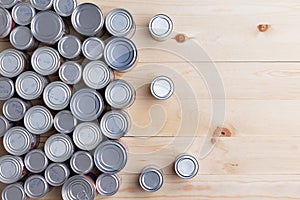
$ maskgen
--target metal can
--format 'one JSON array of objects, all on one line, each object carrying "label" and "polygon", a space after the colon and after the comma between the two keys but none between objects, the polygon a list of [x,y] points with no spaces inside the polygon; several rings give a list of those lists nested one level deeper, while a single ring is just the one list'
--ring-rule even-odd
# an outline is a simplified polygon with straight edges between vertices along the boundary
[{"label": "metal can", "polygon": [[66,164],[62,163],[51,163],[46,169],[44,174],[45,178],[49,185],[57,187],[63,185],[64,183],[68,178],[70,174],[70,171]]},{"label": "metal can", "polygon": [[0,182],[7,184],[10,184],[16,182],[20,180],[24,177],[27,172],[22,159],[21,157],[8,155],[3,155],[5,156],[0,157]]},{"label": "metal can", "polygon": [[85,174],[89,173],[92,169],[94,165],[92,156],[88,152],[84,151],[76,151],[78,152],[74,153],[70,160],[70,165],[72,170],[77,174]]},{"label": "metal can", "polygon": [[90,200],[94,200],[96,194],[95,187],[94,183],[93,183],[86,177],[82,175],[75,175],[67,180],[64,184],[62,188],[62,196],[63,200],[75,200],[79,199]]},{"label": "metal can", "polygon": [[72,85],[78,84],[81,79],[82,75],[82,66],[76,62],[72,61],[69,61],[62,64],[59,70],[59,74],[60,80],[67,84]]},{"label": "metal can", "polygon": [[73,132],[73,140],[76,146],[80,149],[88,151],[94,150],[103,140],[102,134],[100,129],[98,125],[96,123],[90,122],[85,122],[78,125]]},{"label": "metal can", "polygon": [[119,71],[126,71],[132,68],[135,64],[137,60],[137,56],[138,54],[137,49],[134,43],[130,40],[124,37],[114,37],[113,39],[109,40],[104,49],[104,58],[107,64],[113,69]]},{"label": "metal can", "polygon": [[96,188],[99,194],[105,196],[112,196],[118,192],[120,185],[120,180],[116,174],[107,174],[103,173],[97,178],[96,183]]},{"label": "metal can", "polygon": [[34,38],[29,28],[24,26],[18,26],[11,31],[10,36],[10,42],[14,48],[21,50],[26,50],[28,51],[36,48],[38,45],[37,41]]},{"label": "metal can", "polygon": [[16,23],[22,26],[25,26],[30,24],[33,17],[35,16],[36,12],[34,8],[31,3],[25,2],[20,2],[15,5],[12,10],[12,17],[15,23]]},{"label": "metal can", "polygon": [[59,40],[58,45],[58,50],[61,55],[65,58],[70,59],[74,59],[79,57],[81,53],[81,42],[78,37],[77,37],[73,35],[66,35]]},{"label": "metal can", "polygon": [[57,13],[61,16],[63,17],[67,17],[71,16],[72,13],[77,6],[77,0],[54,0],[53,3],[53,7],[56,13]]},{"label": "metal can", "polygon": [[74,130],[77,125],[77,120],[72,114],[69,110],[64,110],[57,113],[54,118],[54,126],[56,130],[60,133],[66,134],[70,133]]},{"label": "metal can", "polygon": [[98,60],[102,58],[104,50],[104,43],[100,38],[96,37],[89,37],[83,42],[82,47],[82,52],[85,57],[86,58],[90,60]]},{"label": "metal can", "polygon": [[62,19],[59,15],[52,11],[41,11],[34,16],[31,23],[31,30],[33,35],[38,41],[51,45],[57,43],[63,36],[66,32],[66,27],[63,20]]},{"label": "metal can", "polygon": [[61,110],[66,108],[69,104],[72,94],[70,87],[66,84],[62,82],[58,81],[57,81],[49,84],[48,84],[44,90],[43,97],[44,102],[50,109],[57,110]]},{"label": "metal can", "polygon": [[162,41],[167,40],[170,36],[173,30],[173,23],[171,19],[166,15],[162,14],[157,14],[159,15],[155,15],[150,21],[149,26],[150,36],[151,34],[152,38],[158,41]]},{"label": "metal can", "polygon": [[34,8],[40,11],[43,11],[51,9],[53,4],[53,0],[30,0],[30,2]]},{"label": "metal can", "polygon": [[163,176],[162,171],[155,167],[145,167],[141,172],[139,178],[139,183],[142,189],[149,192],[155,192],[159,190],[162,187],[163,183]]},{"label": "metal can", "polygon": [[34,149],[27,153],[24,159],[24,163],[27,170],[33,173],[40,173],[44,171],[47,168],[48,164],[48,159],[43,151],[39,149]]},{"label": "metal can", "polygon": [[123,109],[127,108],[132,105],[135,99],[135,89],[129,83],[124,80],[116,80],[112,82],[106,87],[105,94],[105,98],[108,104],[112,107],[118,109]]},{"label": "metal can", "polygon": [[3,115],[10,121],[17,122],[15,121],[20,121],[24,116],[27,110],[30,106],[30,104],[20,99],[16,98],[12,98],[8,100],[3,104]]},{"label": "metal can", "polygon": [[156,77],[152,82],[150,86],[150,90],[152,95],[157,99],[161,100],[165,100],[169,98],[173,94],[174,90],[174,85],[173,81],[169,78],[165,76],[158,76],[160,77]]},{"label": "metal can", "polygon": [[17,79],[16,80],[16,91],[18,95],[22,98],[27,100],[31,100],[38,99],[42,94],[44,89],[48,82],[48,80],[44,77],[32,71],[26,71],[19,75]]},{"label": "metal can", "polygon": [[113,72],[104,62],[100,61],[91,61],[93,62],[89,62],[85,67],[83,71],[83,80],[86,85],[91,88],[96,90],[101,89],[107,86],[114,78],[114,74]]},{"label": "metal can", "polygon": [[0,7],[2,7],[8,9],[12,8],[13,6],[17,4],[19,0],[0,0]]},{"label": "metal can", "polygon": [[10,13],[4,8],[3,9],[0,5],[0,38],[6,38],[10,33],[14,26],[14,22],[13,21]]},{"label": "metal can", "polygon": [[38,73],[44,76],[47,76],[53,74],[57,72],[59,68],[61,63],[61,59],[60,55],[57,50],[56,50],[53,48],[45,46],[46,47],[41,47],[35,50],[33,54],[32,53],[31,62],[32,68]]},{"label": "metal can", "polygon": [[189,179],[193,178],[197,174],[199,169],[199,165],[197,159],[194,157],[193,156],[184,154],[185,155],[181,155],[176,159],[175,164],[175,171],[176,173],[180,178]]},{"label": "metal can", "polygon": [[29,109],[26,113],[24,119],[24,125],[27,129],[29,131],[34,134],[39,135],[47,132],[50,130],[51,130],[53,123],[53,118],[52,114],[47,108],[43,106],[38,105]]},{"label": "metal can", "polygon": [[3,101],[10,99],[12,97],[13,97],[15,90],[14,82],[10,79],[5,77],[1,77],[0,80],[0,100]]},{"label": "metal can", "polygon": [[104,109],[104,102],[100,94],[95,90],[87,88],[83,88],[74,93],[74,94],[71,99],[70,106],[71,111],[74,116],[78,119],[82,121],[91,121],[95,120],[100,117],[100,116]]},{"label": "metal can", "polygon": [[73,154],[74,150],[74,146],[71,138],[68,136],[64,134],[55,134],[51,136],[50,136],[45,143],[44,150],[44,151],[46,155],[51,161],[56,162],[64,162],[70,158]]},{"label": "metal can", "polygon": [[7,185],[2,191],[2,196],[1,194],[2,200],[26,200],[26,196],[23,185],[19,183],[15,183],[13,184]]},{"label": "metal can", "polygon": [[44,196],[49,192],[49,186],[44,177],[40,175],[33,175],[26,179],[26,180],[24,184],[24,189],[26,194],[29,198],[36,199],[42,198]]},{"label": "metal can", "polygon": [[7,131],[8,130],[12,127],[12,123],[7,120],[4,116],[0,115],[0,137],[3,137],[4,135]]},{"label": "metal can", "polygon": [[94,162],[96,166],[100,171],[104,173],[113,174],[121,171],[125,166],[127,162],[127,152],[124,146],[120,143],[116,141],[112,141],[108,140],[100,144],[96,149],[94,153]]},{"label": "metal can", "polygon": [[90,3],[84,3],[79,5],[78,5],[73,12],[71,18],[71,22],[75,30],[82,35],[87,36],[101,36],[103,33],[104,20],[104,16],[101,10],[97,5]]},{"label": "metal can", "polygon": [[27,56],[26,58],[25,54],[17,50],[13,49],[6,49],[0,53],[0,74],[3,76],[11,78],[18,76],[21,73],[27,69],[28,65]]},{"label": "metal can", "polygon": [[114,36],[131,38],[134,34],[136,29],[136,26],[132,16],[127,10],[121,8],[117,8],[110,11],[107,15],[105,21],[106,30],[112,35]]}]

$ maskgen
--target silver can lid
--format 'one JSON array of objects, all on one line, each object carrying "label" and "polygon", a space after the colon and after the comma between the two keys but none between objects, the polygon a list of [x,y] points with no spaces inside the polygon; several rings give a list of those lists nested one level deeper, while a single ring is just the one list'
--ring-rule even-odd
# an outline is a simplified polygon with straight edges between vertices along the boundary
[{"label": "silver can lid", "polygon": [[[58,50],[61,55],[65,58],[69,59],[73,59],[79,56],[81,52],[81,42],[78,37],[77,37],[73,35],[66,35],[59,40],[58,45]],[[69,0],[65,0],[67,1]]]},{"label": "silver can lid", "polygon": [[11,8],[15,5],[16,5],[19,0],[0,0],[0,7],[6,8],[7,9]]},{"label": "silver can lid", "polygon": [[85,122],[78,125],[73,132],[73,140],[76,146],[80,149],[88,151],[95,149],[102,141],[103,139],[101,131],[99,127],[96,123],[90,122]]},{"label": "silver can lid", "polygon": [[171,34],[173,30],[173,23],[171,19],[166,15],[162,14],[158,14],[153,17],[152,18],[149,24],[149,30],[154,39],[160,40],[164,40],[168,38]]},{"label": "silver can lid", "polygon": [[53,4],[53,0],[30,0],[30,2],[34,8],[40,11],[42,11],[49,10],[52,6]]},{"label": "silver can lid", "polygon": [[85,174],[89,173],[92,169],[94,165],[92,156],[88,152],[84,151],[76,151],[78,152],[74,153],[70,160],[70,165],[72,170],[77,174]]},{"label": "silver can lid", "polygon": [[47,168],[48,164],[48,159],[43,151],[39,149],[34,149],[27,153],[24,159],[24,163],[26,168],[29,171],[33,173],[40,173],[44,171]]},{"label": "silver can lid", "polygon": [[46,169],[44,174],[45,176],[45,178],[49,185],[54,186],[61,186],[68,178],[70,174],[70,171],[66,164],[62,163],[51,163]]},{"label": "silver can lid", "polygon": [[3,76],[11,78],[14,77],[18,76],[22,71],[23,73],[26,64],[25,61],[24,54],[21,52],[17,50],[13,49],[6,49],[0,53],[0,74]]},{"label": "silver can lid", "polygon": [[114,77],[113,71],[109,68],[108,67],[104,62],[100,61],[91,61],[93,62],[89,62],[85,67],[83,71],[83,80],[87,86],[93,89],[101,89],[105,87],[111,82]]},{"label": "silver can lid", "polygon": [[69,61],[62,64],[59,70],[59,76],[61,80],[62,81],[67,84],[72,85],[79,83],[80,79],[81,81],[82,73],[82,66],[76,62],[72,61]]},{"label": "silver can lid", "polygon": [[13,96],[15,91],[15,87],[13,81],[10,79],[5,77],[1,77],[0,80],[0,100],[4,101],[9,99]]},{"label": "silver can lid", "polygon": [[100,144],[96,149],[94,153],[94,162],[96,166],[100,171],[104,173],[113,174],[118,172],[122,170],[125,166],[127,162],[127,153],[125,148],[123,145],[116,141],[109,141],[109,140]]},{"label": "silver can lid", "polygon": [[2,192],[2,200],[26,200],[26,195],[23,187],[22,184],[18,183],[14,183],[14,184],[9,185],[4,188]]},{"label": "silver can lid", "polygon": [[123,80],[116,80],[112,82],[106,87],[105,93],[105,97],[108,104],[112,107],[117,109],[121,109],[126,108],[132,105],[135,99],[135,91],[133,87],[127,82]]},{"label": "silver can lid", "polygon": [[104,114],[105,115],[101,118],[100,125],[101,132],[107,137],[113,139],[118,139],[122,137],[127,133],[130,128],[131,123],[129,115],[124,111],[120,110],[112,110],[108,112]]},{"label": "silver can lid", "polygon": [[15,22],[20,25],[25,26],[30,24],[33,17],[35,16],[36,12],[34,8],[30,3],[26,2],[20,2],[13,7],[12,12],[12,17],[14,21]]},{"label": "silver can lid", "polygon": [[104,50],[104,43],[100,38],[94,37],[89,37],[83,42],[82,47],[82,52],[85,57],[86,58],[90,60],[98,60],[102,58]]},{"label": "silver can lid", "polygon": [[21,50],[26,50],[30,49],[35,41],[30,29],[28,27],[22,26],[18,26],[20,27],[16,27],[11,31],[10,36],[10,42],[14,48]]},{"label": "silver can lid", "polygon": [[154,192],[158,190],[162,187],[163,183],[163,176],[160,170],[159,170],[155,168],[147,168],[142,171],[139,177],[139,182],[141,187],[146,191],[150,192]]},{"label": "silver can lid", "polygon": [[179,157],[178,157],[175,162],[175,171],[178,176],[182,178],[189,179],[193,178],[198,172],[199,168],[199,166],[198,162],[195,157],[194,157],[190,155],[183,155]]},{"label": "silver can lid", "polygon": [[44,76],[47,76],[55,73],[59,69],[61,60],[60,56],[57,50],[53,49],[55,48],[48,47],[44,46],[46,47],[41,47],[35,50],[31,58],[31,64],[34,70],[38,73]]},{"label": "silver can lid", "polygon": [[26,180],[24,184],[24,188],[26,195],[30,198],[37,199],[41,198],[46,195],[46,194],[49,190],[49,186],[44,177],[40,175],[33,175],[26,179]]},{"label": "silver can lid", "polygon": [[64,110],[57,113],[54,118],[54,126],[57,131],[61,133],[66,134],[70,133],[74,130],[77,125],[77,120],[72,114],[69,110]]},{"label": "silver can lid", "polygon": [[73,154],[74,150],[74,146],[70,137],[64,134],[55,134],[51,136],[50,136],[45,143],[44,150],[44,151],[46,155],[51,161],[56,162],[64,162],[70,158]]},{"label": "silver can lid", "polygon": [[102,98],[100,94],[95,90],[87,88],[84,88],[79,90],[72,96],[70,104],[70,108],[73,115],[78,119],[82,121],[91,121],[95,120],[100,117],[100,116],[103,111],[104,107],[104,103]]},{"label": "silver can lid", "polygon": [[115,37],[109,41],[106,45],[104,51],[104,58],[107,64],[113,69],[119,71],[124,71],[129,69],[135,65],[137,58],[137,49],[134,43],[130,40],[126,38],[122,37]]},{"label": "silver can lid", "polygon": [[18,181],[23,177],[24,173],[24,164],[21,158],[17,156],[5,155],[1,157],[0,158],[0,182],[7,184],[10,184]]},{"label": "silver can lid", "polygon": [[71,16],[72,13],[77,6],[77,0],[54,0],[53,3],[53,7],[56,13],[58,13],[60,16],[65,17]]},{"label": "silver can lid", "polygon": [[3,137],[6,132],[11,126],[11,124],[4,116],[0,115],[0,137]]},{"label": "silver can lid", "polygon": [[96,181],[96,188],[99,193],[100,194],[104,196],[111,196],[117,193],[119,189],[120,185],[120,182],[118,178],[115,174],[106,174],[104,173],[99,176]]},{"label": "silver can lid", "polygon": [[53,117],[51,113],[47,108],[43,106],[37,105],[38,106],[31,107],[26,113],[24,119],[24,125],[27,129],[29,131],[34,134],[42,134],[47,132],[52,128],[53,122]]},{"label": "silver can lid", "polygon": [[85,176],[81,175],[75,175],[68,179],[64,184],[62,188],[62,196],[63,200],[75,200],[79,199],[90,200],[94,200],[96,193],[94,184],[87,178]]},{"label": "silver can lid", "polygon": [[31,23],[31,30],[34,37],[41,42],[48,44],[54,44],[60,40],[64,34],[65,30],[65,26],[64,22],[61,17],[54,12],[52,11],[41,11],[34,16]]},{"label": "silver can lid", "polygon": [[49,84],[48,84],[44,90],[43,97],[44,103],[51,109],[56,110],[60,110],[64,109],[68,106],[72,95],[70,87],[66,84],[62,82],[58,81],[57,81]]},{"label": "silver can lid", "polygon": [[0,38],[4,38],[8,36],[10,32],[13,25],[13,21],[11,16],[9,12],[10,11],[7,11],[4,7],[3,9],[0,5]]},{"label": "silver can lid", "polygon": [[77,32],[85,36],[93,36],[98,34],[101,32],[104,25],[104,16],[101,10],[97,5],[90,3],[85,3],[78,5],[73,12],[71,17],[71,21],[74,28]]},{"label": "silver can lid", "polygon": [[160,100],[164,100],[167,99],[173,94],[174,90],[174,85],[173,81],[169,78],[165,76],[158,76],[160,77],[156,77],[152,82],[150,88],[152,95],[156,98]]},{"label": "silver can lid", "polygon": [[10,121],[20,121],[24,116],[28,107],[28,104],[27,104],[23,101],[20,99],[16,98],[12,98],[8,100],[3,104],[3,115]]}]

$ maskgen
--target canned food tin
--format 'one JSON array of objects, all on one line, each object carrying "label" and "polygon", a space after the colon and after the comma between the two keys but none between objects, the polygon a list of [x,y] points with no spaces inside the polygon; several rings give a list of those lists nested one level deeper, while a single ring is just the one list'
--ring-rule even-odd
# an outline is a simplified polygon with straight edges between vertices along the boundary
[{"label": "canned food tin", "polygon": [[73,132],[73,140],[76,146],[80,149],[90,151],[94,149],[101,143],[103,139],[101,131],[99,127],[96,123],[90,122],[86,122],[78,125]]},{"label": "canned food tin", "polygon": [[12,123],[7,120],[4,116],[0,115],[0,137],[3,137],[4,135],[7,131],[9,129],[12,127]]},{"label": "canned food tin", "polygon": [[81,79],[82,75],[82,66],[79,64],[73,61],[69,61],[62,64],[59,70],[59,76],[61,80],[62,81],[67,84],[72,85],[78,84]]},{"label": "canned food tin", "polygon": [[38,44],[34,38],[29,28],[28,28],[24,26],[20,26],[13,29],[10,34],[10,42],[14,48],[21,50],[30,50],[38,46]]},{"label": "canned food tin", "polygon": [[159,15],[155,15],[150,21],[149,26],[150,36],[151,34],[152,38],[158,41],[162,41],[167,40],[170,36],[173,30],[173,23],[171,19],[166,15],[162,14],[157,14]]},{"label": "canned food tin", "polygon": [[83,151],[78,151],[71,157],[70,161],[70,165],[72,170],[77,174],[85,174],[89,173],[92,169],[94,165],[92,155],[91,157],[90,153]]},{"label": "canned food tin", "polygon": [[31,24],[31,30],[34,37],[39,41],[51,45],[56,43],[62,38],[66,31],[66,27],[61,17],[54,12],[52,11],[44,11],[37,13],[33,18]]},{"label": "canned food tin", "polygon": [[62,196],[63,200],[76,200],[80,199],[89,200],[94,200],[96,194],[95,189],[95,185],[89,179],[84,176],[80,175],[75,175],[67,180],[64,184],[62,188]]},{"label": "canned food tin", "polygon": [[98,60],[102,58],[104,50],[104,43],[100,38],[96,37],[90,37],[85,40],[82,45],[82,52],[85,57],[86,58],[90,60]]},{"label": "canned food tin", "polygon": [[50,109],[57,110],[61,110],[66,108],[69,104],[71,97],[72,93],[70,87],[66,84],[62,82],[58,81],[48,84],[44,90],[43,97],[44,102]]},{"label": "canned food tin", "polygon": [[119,8],[118,8],[110,11],[107,15],[105,21],[106,30],[112,35],[114,36],[125,37],[131,38],[134,34],[136,29],[136,26],[132,16],[127,10]]},{"label": "canned food tin", "polygon": [[11,30],[12,30],[14,26],[14,22],[13,21],[10,12],[5,9],[1,7],[0,8],[0,38],[6,38],[9,34]]},{"label": "canned food tin", "polygon": [[96,166],[100,171],[104,173],[113,174],[118,172],[122,170],[125,166],[127,162],[127,153],[125,148],[123,145],[116,141],[109,141],[109,140],[100,144],[96,149],[94,153],[94,162]]},{"label": "canned food tin", "polygon": [[123,109],[128,107],[132,105],[135,99],[135,91],[133,87],[129,83],[124,80],[116,80],[112,82],[106,87],[105,93],[105,97],[108,104],[112,107],[118,109]]},{"label": "canned food tin", "polygon": [[53,122],[53,117],[51,113],[47,108],[43,106],[38,105],[29,109],[26,113],[24,119],[24,125],[27,129],[29,131],[34,134],[39,135],[47,132],[52,128]]},{"label": "canned food tin", "polygon": [[54,126],[57,131],[61,133],[66,134],[70,133],[74,130],[77,125],[77,120],[72,114],[69,110],[63,110],[56,114],[54,118]]},{"label": "canned food tin", "polygon": [[14,121],[12,122],[19,121],[24,117],[24,116],[27,110],[30,106],[30,104],[20,99],[16,98],[12,98],[8,100],[3,104],[3,115],[10,121]]},{"label": "canned food tin", "polygon": [[15,4],[16,5],[19,0],[0,0],[0,7],[2,7],[8,9],[12,8]]},{"label": "canned food tin", "polygon": [[48,47],[44,46],[46,47],[41,47],[35,50],[31,58],[31,64],[34,70],[38,73],[44,76],[47,76],[55,73],[59,69],[61,62],[61,58],[57,50],[53,49],[55,48]]},{"label": "canned food tin", "polygon": [[44,171],[47,168],[48,164],[48,159],[43,151],[38,149],[34,149],[27,153],[24,159],[24,163],[27,170],[33,173],[40,173]]},{"label": "canned food tin", "polygon": [[87,86],[93,89],[101,89],[105,87],[114,79],[114,75],[113,71],[109,68],[108,67],[104,62],[100,61],[91,61],[93,62],[89,62],[85,67],[83,71],[83,80]]},{"label": "canned food tin", "polygon": [[70,104],[70,108],[73,115],[78,119],[82,121],[91,121],[95,120],[100,117],[100,116],[104,109],[104,103],[102,98],[100,94],[96,91],[92,89],[86,88],[84,88],[79,90],[72,96]]},{"label": "canned food tin", "polygon": [[28,131],[24,128],[19,126],[17,126],[8,130],[5,134],[3,138],[3,145],[6,151],[11,154],[16,156],[20,156],[25,154],[31,150],[32,149],[37,147],[39,143],[39,139],[37,136],[33,135]]},{"label": "canned food tin", "polygon": [[14,49],[6,49],[0,53],[0,74],[3,76],[11,78],[14,77],[18,76],[21,73],[26,69],[27,69],[28,65],[27,59],[24,53]]},{"label": "canned food tin", "polygon": [[63,185],[63,184],[68,178],[70,174],[70,171],[66,164],[62,163],[51,163],[46,169],[44,174],[45,176],[45,178],[49,185],[57,187]]},{"label": "canned food tin", "polygon": [[25,26],[30,24],[33,17],[35,16],[36,12],[34,8],[30,3],[26,2],[20,2],[13,7],[12,12],[12,17],[15,23],[16,23],[22,26]]},{"label": "canned food tin", "polygon": [[10,184],[18,181],[24,177],[26,173],[26,169],[24,165],[23,160],[19,157],[17,156],[5,155],[1,157],[0,158],[0,182],[7,184]]},{"label": "canned food tin", "polygon": [[51,8],[53,4],[53,0],[30,0],[30,2],[34,8],[40,11],[43,11],[51,9]]},{"label": "canned food tin", "polygon": [[26,195],[30,198],[37,199],[41,198],[47,194],[48,191],[49,193],[49,186],[44,177],[40,175],[33,175],[26,179],[26,180],[24,184],[24,188]]},{"label": "canned food tin", "polygon": [[51,161],[56,162],[64,162],[70,158],[73,154],[74,150],[74,146],[70,137],[64,134],[55,134],[51,136],[50,136],[45,143],[44,150],[44,151],[46,155]]},{"label": "canned food tin", "polygon": [[5,77],[1,77],[0,80],[0,100],[4,101],[9,99],[13,96],[15,91],[15,87],[13,81],[10,79]]},{"label": "canned food tin", "polygon": [[162,187],[163,183],[163,176],[161,170],[157,169],[159,168],[152,167],[148,167],[144,169],[143,169],[139,177],[139,183],[143,190],[150,192],[154,192],[158,190]]},{"label": "canned food tin", "polygon": [[77,37],[73,35],[66,35],[59,40],[58,45],[58,50],[61,55],[65,58],[70,59],[74,59],[78,57],[81,53],[81,42],[78,37]]},{"label": "canned food tin", "polygon": [[100,125],[101,132],[107,137],[113,139],[118,139],[124,136],[128,131],[130,129],[131,123],[129,115],[124,111],[120,110],[112,110],[108,112],[104,114],[105,115],[101,118]]},{"label": "canned food tin", "polygon": [[111,196],[117,193],[119,189],[120,185],[120,181],[116,174],[106,174],[104,173],[99,176],[96,181],[96,188],[99,194],[103,195],[104,196]]},{"label": "canned food tin", "polygon": [[2,200],[26,200],[26,196],[23,185],[19,183],[15,183],[7,186],[3,189],[1,197],[2,197]]},{"label": "canned food tin", "polygon": [[124,71],[128,70],[134,66],[137,60],[137,49],[134,43],[130,40],[126,38],[122,37],[115,37],[109,41],[106,45],[104,51],[104,58],[107,64],[113,69],[119,71]]},{"label": "canned food tin", "polygon": [[77,6],[77,0],[54,0],[53,3],[53,7],[56,13],[57,13],[61,16],[63,17],[67,17],[71,15],[74,10]]},{"label": "canned food tin", "polygon": [[174,90],[174,85],[173,81],[169,78],[165,76],[158,76],[160,77],[156,77],[152,82],[150,88],[152,95],[157,99],[161,100],[165,100],[167,99],[173,94]]},{"label": "canned food tin", "polygon": [[194,157],[190,155],[181,155],[176,159],[175,164],[175,171],[176,173],[180,178],[189,179],[193,178],[197,174],[199,169],[199,165],[197,159]]}]

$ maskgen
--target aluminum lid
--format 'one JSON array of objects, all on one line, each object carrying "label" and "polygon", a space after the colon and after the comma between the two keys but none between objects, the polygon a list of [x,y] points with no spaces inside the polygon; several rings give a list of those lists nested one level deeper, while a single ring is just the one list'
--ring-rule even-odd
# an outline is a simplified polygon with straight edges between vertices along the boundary
[{"label": "aluminum lid", "polygon": [[57,131],[61,133],[66,134],[71,133],[75,128],[77,124],[77,120],[72,114],[69,110],[63,110],[56,114],[54,118],[54,126]]},{"label": "aluminum lid", "polygon": [[52,7],[53,3],[53,0],[30,0],[30,2],[34,8],[41,11],[48,10]]},{"label": "aluminum lid", "polygon": [[190,155],[183,155],[176,159],[175,166],[175,171],[178,176],[182,178],[189,179],[193,178],[198,173],[199,167],[198,160],[197,162],[196,158]]},{"label": "aluminum lid", "polygon": [[127,154],[126,150],[123,145],[116,141],[109,141],[109,140],[100,144],[96,149],[94,153],[94,162],[96,166],[100,171],[104,173],[113,174],[118,172],[122,170],[125,166],[127,162]]},{"label": "aluminum lid", "polygon": [[20,180],[23,176],[24,170],[23,172],[24,166],[22,159],[20,157],[8,155],[3,155],[5,156],[0,157],[0,182],[7,184],[10,184]]},{"label": "aluminum lid", "polygon": [[104,50],[104,43],[100,38],[96,37],[90,37],[85,40],[82,45],[82,52],[85,57],[90,60],[98,60],[102,58]]},{"label": "aluminum lid", "polygon": [[90,3],[84,3],[79,5],[78,5],[73,12],[71,17],[71,21],[74,28],[77,32],[83,35],[88,36],[93,36],[98,34],[101,32],[104,25],[104,16],[101,10],[97,5]]},{"label": "aluminum lid", "polygon": [[151,20],[149,24],[149,30],[151,35],[156,39],[163,39],[161,40],[168,38],[171,34],[173,30],[173,23],[171,19],[166,15],[162,14],[157,14],[159,15],[155,15]]},{"label": "aluminum lid", "polygon": [[62,82],[58,81],[57,81],[49,84],[48,84],[44,90],[43,97],[44,103],[51,109],[56,110],[60,110],[64,109],[68,106],[72,95],[70,87],[66,84]]},{"label": "aluminum lid", "polygon": [[107,64],[113,69],[119,71],[124,71],[129,69],[135,65],[137,58],[137,49],[134,43],[130,40],[126,38],[122,37],[115,37],[109,41],[106,45],[104,51],[104,58]]},{"label": "aluminum lid", "polygon": [[0,0],[0,7],[6,8],[7,9],[11,8],[15,5],[16,5],[19,0]]},{"label": "aluminum lid", "polygon": [[25,26],[30,24],[33,17],[35,16],[36,12],[34,8],[30,3],[26,2],[20,2],[13,7],[12,12],[12,17],[14,21],[15,22],[20,25]]},{"label": "aluminum lid", "polygon": [[104,108],[104,103],[102,98],[100,94],[95,90],[87,88],[84,88],[79,90],[72,96],[70,104],[70,108],[73,115],[78,119],[82,121],[91,121],[95,120],[100,117],[101,114]]},{"label": "aluminum lid", "polygon": [[10,11],[8,11],[0,6],[0,38],[4,38],[8,36],[10,32],[13,25],[13,21],[11,16],[9,12]]},{"label": "aluminum lid", "polygon": [[30,48],[34,42],[34,38],[32,34],[30,29],[28,27],[22,26],[20,26],[13,29],[10,34],[10,42],[14,48],[21,50],[26,50]]},{"label": "aluminum lid", "polygon": [[11,78],[14,77],[18,76],[20,73],[24,71],[25,63],[26,65],[25,60],[23,56],[23,53],[17,50],[13,49],[6,49],[0,53],[0,74],[3,76]]},{"label": "aluminum lid", "polygon": [[56,13],[57,13],[61,16],[63,17],[67,17],[71,15],[73,11],[77,6],[77,0],[53,0],[53,7]]},{"label": "aluminum lid", "polygon": [[28,105],[23,101],[20,99],[16,98],[12,98],[8,100],[3,104],[3,115],[10,121],[20,121],[24,116],[26,112],[27,108]]},{"label": "aluminum lid", "polygon": [[173,81],[169,78],[165,76],[160,76],[156,78],[152,81],[150,88],[152,95],[156,98],[162,100],[168,99],[173,93],[174,91],[174,85]]},{"label": "aluminum lid", "polygon": [[0,80],[0,100],[4,101],[9,99],[14,95],[15,89],[14,82],[10,79],[5,77],[1,77]]},{"label": "aluminum lid", "polygon": [[42,134],[47,132],[52,128],[53,122],[53,117],[51,113],[47,108],[43,106],[37,105],[38,106],[31,107],[26,113],[24,119],[24,125],[27,129],[29,131],[34,134]]},{"label": "aluminum lid", "polygon": [[[64,57],[68,59],[73,59],[79,56],[81,52],[81,42],[78,37],[77,37],[73,35],[66,35],[59,40],[58,45],[58,50],[60,54]],[[70,1],[68,0],[63,0],[66,1]],[[58,0],[56,1],[60,1],[62,0]]]},{"label": "aluminum lid", "polygon": [[47,168],[48,164],[48,159],[43,151],[38,149],[34,149],[27,153],[24,159],[24,163],[26,168],[29,171],[33,173],[40,173],[44,171]]},{"label": "aluminum lid", "polygon": [[114,174],[106,174],[104,173],[99,176],[96,181],[96,186],[98,193],[104,196],[111,196],[117,193],[119,189],[120,185],[120,183],[118,177]]},{"label": "aluminum lid", "polygon": [[2,197],[2,200],[26,200],[26,195],[23,187],[22,184],[18,183],[15,183],[7,186],[3,189],[1,197]]},{"label": "aluminum lid", "polygon": [[65,25],[64,22],[61,17],[54,12],[52,11],[41,11],[34,16],[31,23],[31,30],[34,37],[41,42],[43,42],[47,44],[54,44],[59,41],[62,37],[64,33],[65,29]]},{"label": "aluminum lid", "polygon": [[49,186],[44,177],[40,175],[33,175],[26,179],[26,180],[24,184],[24,188],[26,195],[30,198],[36,199],[41,198],[46,195],[46,194],[49,190]]},{"label": "aluminum lid", "polygon": [[70,161],[70,165],[73,171],[78,174],[85,174],[89,173],[92,169],[94,165],[92,155],[91,157],[90,153],[83,151],[78,151],[71,157]]},{"label": "aluminum lid", "polygon": [[5,116],[0,115],[0,137],[3,137],[6,132],[11,126],[10,122],[4,117]]},{"label": "aluminum lid", "polygon": [[59,76],[61,80],[62,81],[67,84],[72,85],[78,84],[81,79],[82,75],[82,66],[79,64],[73,61],[69,61],[62,64],[59,70]]},{"label": "aluminum lid", "polygon": [[90,200],[94,200],[96,193],[94,184],[92,183],[91,182],[89,179],[82,175],[75,175],[67,180],[64,184],[62,188],[62,196],[63,200],[75,200],[79,199]]},{"label": "aluminum lid", "polygon": [[146,168],[148,169],[143,170],[139,177],[139,182],[141,187],[146,191],[150,192],[154,192],[158,190],[162,187],[163,183],[163,176],[160,170],[159,170],[155,168]]},{"label": "aluminum lid", "polygon": [[59,187],[57,186],[61,186],[68,178],[70,174],[70,171],[68,167],[63,163],[51,163],[46,169],[44,174],[45,178],[49,185]]}]

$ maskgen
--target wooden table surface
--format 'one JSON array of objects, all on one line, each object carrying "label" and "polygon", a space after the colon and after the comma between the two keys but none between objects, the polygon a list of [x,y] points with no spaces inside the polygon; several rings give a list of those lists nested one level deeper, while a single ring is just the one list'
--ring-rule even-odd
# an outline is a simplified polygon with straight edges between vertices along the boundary
[{"label": "wooden table surface", "polygon": [[[122,141],[128,146],[129,159],[126,168],[119,174],[122,180],[120,191],[114,196],[106,199],[195,199],[199,200],[218,199],[284,199],[300,199],[300,44],[300,0],[274,0],[259,1],[224,0],[148,0],[93,0],[105,13],[114,8],[121,7],[131,11],[137,26],[137,31],[133,39],[139,49],[139,58],[136,67],[127,73],[119,73],[116,77],[125,79],[132,83],[137,91],[137,97],[134,104],[128,111],[132,119],[132,129]],[[174,21],[174,33],[168,41],[159,43],[151,39],[147,31],[147,26],[151,17],[159,13],[167,13]],[[139,172],[145,165],[153,164],[163,168],[164,178],[164,185],[158,192],[152,193],[142,192],[137,181]],[[200,164],[200,170],[197,176],[190,180],[182,180],[174,174],[173,161],[180,153],[189,153],[197,157]],[[175,81],[175,94],[167,101],[154,101],[149,92],[149,83],[156,75],[168,75]],[[54,188],[43,200],[60,199],[60,188]],[[0,42],[0,50],[8,47],[8,42]],[[98,195],[96,199],[103,199]]]}]

